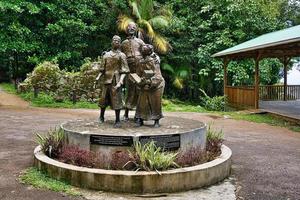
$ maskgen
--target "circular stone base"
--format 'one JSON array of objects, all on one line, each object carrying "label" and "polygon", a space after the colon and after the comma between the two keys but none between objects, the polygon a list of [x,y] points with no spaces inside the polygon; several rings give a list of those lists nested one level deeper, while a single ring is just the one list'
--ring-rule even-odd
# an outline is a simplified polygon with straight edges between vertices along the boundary
[{"label": "circular stone base", "polygon": [[198,121],[176,117],[167,117],[161,120],[160,121],[160,127],[158,128],[153,127],[153,121],[145,122],[145,125],[140,127],[136,127],[134,121],[122,122],[121,124],[121,128],[114,128],[114,119],[112,117],[101,124],[93,120],[79,120],[66,122],[60,126],[65,132],[68,144],[77,145],[84,149],[107,154],[108,158],[113,152],[125,150],[131,147],[135,141],[139,141],[143,144],[152,140],[156,141],[156,145],[167,151],[179,150],[183,152],[193,147],[195,148],[204,149],[206,144],[206,125],[203,123]]},{"label": "circular stone base", "polygon": [[59,162],[48,157],[42,152],[40,146],[37,147],[34,152],[34,164],[39,170],[46,171],[50,177],[61,180],[67,181],[74,186],[106,191],[132,193],[166,193],[190,190],[211,185],[223,180],[224,179],[229,176],[231,167],[231,157],[232,153],[230,149],[223,144],[221,150],[222,151],[221,155],[213,161],[191,167],[181,168],[159,172],[133,171],[107,170],[90,168],[80,167]]}]

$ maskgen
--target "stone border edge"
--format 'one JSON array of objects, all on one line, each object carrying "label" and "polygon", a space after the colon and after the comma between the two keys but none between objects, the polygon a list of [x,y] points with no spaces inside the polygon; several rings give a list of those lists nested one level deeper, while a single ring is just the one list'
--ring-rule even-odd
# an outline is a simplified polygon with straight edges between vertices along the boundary
[{"label": "stone border edge", "polygon": [[37,146],[34,151],[34,166],[38,168],[39,170],[44,171],[52,178],[69,182],[73,186],[98,190],[114,192],[133,193],[164,193],[184,191],[212,185],[225,179],[230,175],[231,167],[231,161],[232,153],[231,149],[224,145],[222,145],[221,150],[222,152],[220,156],[214,160],[206,163],[190,167],[174,169],[160,172],[160,175],[156,172],[148,172],[142,171],[136,172],[132,171],[112,170],[98,169],[82,167],[72,165],[63,163],[50,158],[43,153],[40,146]]}]

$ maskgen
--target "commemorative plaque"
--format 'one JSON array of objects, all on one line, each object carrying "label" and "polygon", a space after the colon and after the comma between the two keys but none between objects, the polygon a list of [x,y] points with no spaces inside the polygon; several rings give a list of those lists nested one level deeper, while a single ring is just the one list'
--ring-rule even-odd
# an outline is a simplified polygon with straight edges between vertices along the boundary
[{"label": "commemorative plaque", "polygon": [[180,147],[180,135],[178,134],[174,134],[172,135],[165,135],[147,136],[143,136],[139,137],[139,142],[140,140],[141,144],[146,144],[146,143],[151,141],[155,141],[157,147],[161,147],[163,149],[167,151],[171,151],[178,150]]},{"label": "commemorative plaque", "polygon": [[90,144],[102,145],[113,146],[132,146],[133,144],[133,138],[129,136],[116,136],[98,135],[91,135],[90,138]]}]

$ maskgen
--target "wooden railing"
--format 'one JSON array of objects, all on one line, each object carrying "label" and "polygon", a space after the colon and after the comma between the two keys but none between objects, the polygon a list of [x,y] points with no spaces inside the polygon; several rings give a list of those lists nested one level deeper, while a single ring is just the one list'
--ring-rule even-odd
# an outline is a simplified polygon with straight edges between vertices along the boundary
[{"label": "wooden railing", "polygon": [[226,86],[225,89],[225,94],[229,103],[229,104],[233,105],[242,106],[251,107],[255,106],[255,91],[254,86],[237,86],[239,87],[233,86]]},{"label": "wooden railing", "polygon": [[[260,86],[259,94],[260,100],[275,101],[285,100],[284,95],[284,85],[268,85],[264,86]],[[300,99],[300,85],[288,85],[286,88],[286,100],[293,100]]]}]

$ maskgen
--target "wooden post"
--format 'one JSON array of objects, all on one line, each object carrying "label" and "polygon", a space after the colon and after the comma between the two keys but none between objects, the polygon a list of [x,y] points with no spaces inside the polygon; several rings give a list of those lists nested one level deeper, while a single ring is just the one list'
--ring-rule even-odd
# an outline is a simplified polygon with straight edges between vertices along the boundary
[{"label": "wooden post", "polygon": [[227,83],[228,85],[227,76],[227,67],[229,62],[228,58],[224,58],[223,64],[224,66],[224,74],[223,83],[224,87],[223,85],[224,89],[223,88],[224,92],[224,96],[228,95],[227,94],[226,89]]},{"label": "wooden post", "polygon": [[259,109],[259,68],[260,54],[258,54],[255,60],[255,109]]},{"label": "wooden post", "polygon": [[284,101],[288,100],[287,99],[287,68],[289,61],[290,63],[291,58],[285,57],[284,57],[282,61],[282,62],[284,66]]}]

